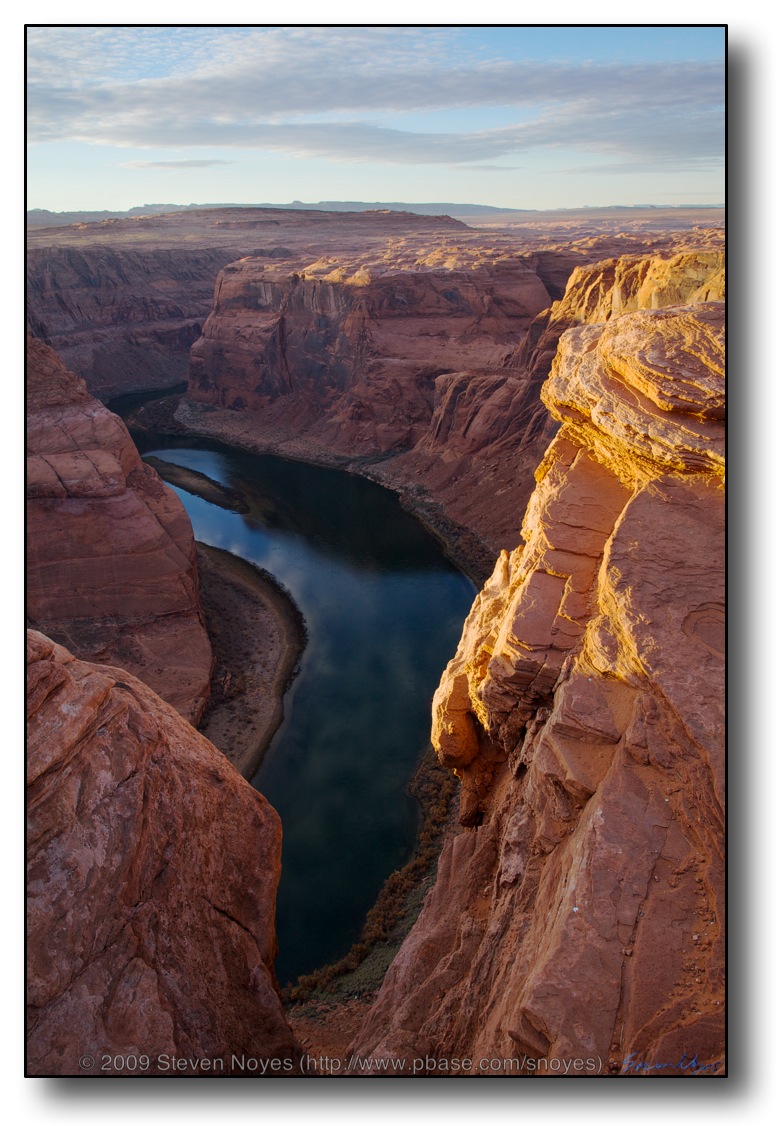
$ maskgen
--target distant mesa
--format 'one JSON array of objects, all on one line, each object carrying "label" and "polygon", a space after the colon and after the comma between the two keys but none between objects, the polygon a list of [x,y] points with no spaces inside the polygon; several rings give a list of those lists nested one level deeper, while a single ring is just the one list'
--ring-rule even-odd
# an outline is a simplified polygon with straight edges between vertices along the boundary
[{"label": "distant mesa", "polygon": [[[69,225],[76,223],[93,223],[113,219],[151,216],[181,211],[244,208],[341,212],[386,211],[408,212],[422,215],[482,218],[506,216],[528,216],[546,214],[560,215],[599,212],[623,212],[643,210],[670,210],[670,205],[643,204],[637,205],[586,206],[577,208],[565,208],[546,211],[527,208],[511,208],[469,203],[440,202],[322,201],[311,203],[295,200],[283,204],[262,202],[258,203],[148,204],[133,207],[125,211],[55,211],[38,208],[27,210],[27,228]],[[724,204],[676,204],[683,209],[721,209]]]}]

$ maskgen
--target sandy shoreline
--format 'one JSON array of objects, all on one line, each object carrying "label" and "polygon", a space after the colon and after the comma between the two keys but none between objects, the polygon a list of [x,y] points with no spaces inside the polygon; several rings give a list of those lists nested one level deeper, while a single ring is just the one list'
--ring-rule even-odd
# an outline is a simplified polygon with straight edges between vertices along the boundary
[{"label": "sandy shoreline", "polygon": [[293,600],[271,575],[238,557],[220,549],[197,543],[201,601],[215,660],[210,699],[199,728],[248,780],[253,776],[284,716],[283,699],[298,669],[306,641],[305,621]]}]

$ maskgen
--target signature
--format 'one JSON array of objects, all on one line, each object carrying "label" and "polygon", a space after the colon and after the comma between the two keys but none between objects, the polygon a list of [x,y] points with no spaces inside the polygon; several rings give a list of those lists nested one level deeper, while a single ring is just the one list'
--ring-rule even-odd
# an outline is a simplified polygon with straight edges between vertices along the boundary
[{"label": "signature", "polygon": [[647,1073],[666,1069],[677,1070],[697,1074],[715,1074],[722,1065],[720,1060],[710,1063],[703,1063],[698,1060],[697,1053],[690,1058],[685,1050],[679,1061],[646,1061],[637,1059],[638,1052],[630,1053],[622,1062],[619,1074],[633,1073]]}]

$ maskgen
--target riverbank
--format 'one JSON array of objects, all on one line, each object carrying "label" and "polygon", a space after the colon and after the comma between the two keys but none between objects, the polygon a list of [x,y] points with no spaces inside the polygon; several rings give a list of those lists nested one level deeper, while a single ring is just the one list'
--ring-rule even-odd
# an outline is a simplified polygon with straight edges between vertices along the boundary
[{"label": "riverbank", "polygon": [[290,596],[269,573],[228,552],[198,542],[197,547],[201,603],[215,658],[210,700],[198,728],[248,780],[252,778],[283,718],[283,699],[298,669],[306,642],[305,620]]}]

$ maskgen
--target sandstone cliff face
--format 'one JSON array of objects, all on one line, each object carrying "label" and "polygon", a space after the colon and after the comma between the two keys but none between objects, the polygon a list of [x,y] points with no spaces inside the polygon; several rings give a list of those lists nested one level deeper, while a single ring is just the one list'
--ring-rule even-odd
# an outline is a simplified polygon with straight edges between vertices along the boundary
[{"label": "sandstone cliff face", "polygon": [[147,683],[195,723],[207,702],[212,656],[199,605],[195,548],[190,522],[179,499],[140,458],[123,423],[89,395],[82,381],[66,369],[54,352],[37,339],[28,338],[27,463],[27,610],[30,623],[83,658],[122,666]]},{"label": "sandstone cliff face", "polygon": [[561,300],[539,313],[498,371],[462,371],[436,378],[433,411],[427,430],[411,451],[387,466],[386,479],[408,483],[419,479],[448,513],[496,551],[518,543],[516,514],[524,510],[533,486],[533,474],[558,426],[541,402],[541,389],[550,370],[563,331],[577,324],[598,324],[627,311],[725,299],[724,255],[721,249],[703,244],[699,248],[624,256],[574,267]]},{"label": "sandstone cliff face", "polygon": [[[558,426],[539,398],[562,332],[575,324],[603,322],[625,311],[724,298],[724,255],[713,232],[706,232],[590,264],[585,258],[618,248],[617,239],[591,239],[581,245],[520,254],[512,247],[444,243],[423,252],[416,243],[397,240],[376,251],[277,265],[249,258],[226,267],[219,279],[213,312],[192,351],[189,392],[179,417],[187,427],[299,456],[349,460],[378,480],[407,491],[416,505],[429,501],[493,552],[518,543],[517,512],[523,511],[531,491],[533,472]],[[570,272],[562,300],[551,301]],[[243,423],[229,418],[227,412],[244,414]]]},{"label": "sandstone cliff face", "polygon": [[565,332],[543,399],[561,426],[541,465],[523,526],[524,547],[503,554],[473,608],[434,701],[434,742],[440,758],[462,778],[461,831],[447,842],[422,914],[389,971],[379,997],[352,1049],[362,1057],[470,1057],[476,1074],[493,1072],[488,1060],[590,1059],[608,1073],[639,1074],[647,1064],[662,1064],[659,1074],[720,1073],[724,1048],[723,784],[724,514],[723,504],[724,306],[714,303],[641,311]]},{"label": "sandstone cliff face", "polygon": [[223,208],[90,222],[28,231],[27,278],[28,327],[33,334],[54,348],[70,368],[86,379],[90,391],[104,400],[123,392],[171,386],[188,375],[188,353],[212,307],[214,285],[220,269],[246,254],[273,259],[289,259],[301,242],[314,259],[317,249],[333,237],[341,249],[395,232],[465,230],[464,225],[450,218],[391,214],[339,214],[255,208]]},{"label": "sandstone cliff face", "polygon": [[[224,1060],[211,1074],[243,1074],[231,1055],[278,1061],[276,1075],[295,1069],[300,1053],[282,1012],[272,970],[275,953],[274,904],[280,869],[280,823],[274,809],[240,777],[223,756],[146,686],[122,670],[80,662],[40,633],[28,630],[28,1068],[32,1075],[180,1074],[164,1057]],[[103,1069],[103,1054],[135,1057],[134,1066]],[[93,1067],[78,1066],[83,1056],[92,1057]]]},{"label": "sandstone cliff face", "polygon": [[400,262],[382,263],[372,257],[327,260],[306,265],[301,273],[277,270],[253,258],[231,265],[219,277],[212,316],[206,322],[201,340],[192,348],[189,398],[222,407],[259,411],[280,425],[295,420],[314,424],[311,432],[323,445],[346,454],[379,455],[412,447],[427,430],[433,408],[434,380],[443,370],[458,371],[472,363],[497,366],[509,353],[519,333],[550,300],[537,274],[519,259],[466,269],[432,256],[405,269]]},{"label": "sandstone cliff face", "polygon": [[91,391],[103,398],[136,388],[166,387],[186,378],[189,347],[197,339],[212,302],[214,278],[233,256],[227,249],[121,249],[89,246],[30,249],[26,265],[29,329],[55,349],[67,365],[85,378]]}]

